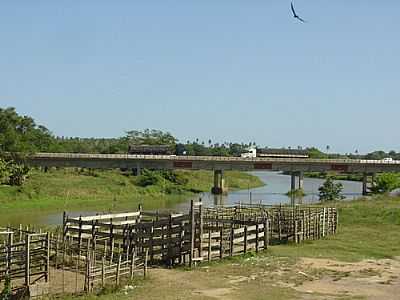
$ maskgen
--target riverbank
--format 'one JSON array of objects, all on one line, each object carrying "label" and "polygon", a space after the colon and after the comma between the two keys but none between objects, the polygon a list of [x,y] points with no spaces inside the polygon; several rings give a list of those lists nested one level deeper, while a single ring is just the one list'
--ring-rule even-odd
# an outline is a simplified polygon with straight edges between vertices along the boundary
[{"label": "riverbank", "polygon": [[330,177],[334,180],[340,180],[353,181],[362,182],[363,178],[363,175],[361,174],[346,174],[330,173],[312,172],[305,172],[304,175],[304,177],[310,178],[327,179],[325,178]]},{"label": "riverbank", "polygon": [[[210,191],[213,183],[213,173],[209,171],[188,171],[184,170],[173,172],[177,175],[172,179],[167,176],[156,176],[147,186],[143,186],[144,179],[140,176],[136,177],[116,171],[77,171],[73,169],[63,169],[57,170],[53,169],[46,173],[36,170],[32,171],[27,182],[22,187],[0,186],[0,226],[8,223],[17,221],[27,223],[39,214],[50,212],[61,212],[65,210],[100,211],[136,209],[139,203],[147,210],[169,208],[175,204],[179,203],[200,192]],[[230,190],[244,189],[265,185],[258,177],[245,173],[234,171],[226,171],[225,175],[226,183]],[[174,180],[183,184],[174,184]]]},{"label": "riverbank", "polygon": [[[273,246],[257,255],[253,254],[202,265],[190,271],[184,268],[170,269],[150,269],[148,279],[132,282],[133,289],[123,290],[109,294],[100,294],[97,299],[103,300],[152,299],[168,300],[173,299],[277,299],[285,300],[294,299],[309,299],[313,300],[328,299],[397,299],[400,289],[400,216],[400,198],[392,198],[381,196],[351,201],[334,203],[339,209],[339,226],[337,235],[320,240],[307,242],[303,244]],[[95,299],[94,295],[82,299]]]}]

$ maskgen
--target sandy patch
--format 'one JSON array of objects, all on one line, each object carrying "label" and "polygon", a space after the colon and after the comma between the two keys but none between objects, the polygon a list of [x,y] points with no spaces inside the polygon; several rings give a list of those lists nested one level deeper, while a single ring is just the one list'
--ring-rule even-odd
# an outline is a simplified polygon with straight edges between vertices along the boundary
[{"label": "sandy patch", "polygon": [[400,299],[400,261],[396,259],[392,260],[388,259],[376,260],[366,260],[355,263],[348,263],[325,259],[303,258],[296,266],[303,273],[310,277],[300,285],[292,287],[298,291],[311,294],[318,293],[333,296],[341,296],[364,297],[371,300],[375,299],[396,300]]}]

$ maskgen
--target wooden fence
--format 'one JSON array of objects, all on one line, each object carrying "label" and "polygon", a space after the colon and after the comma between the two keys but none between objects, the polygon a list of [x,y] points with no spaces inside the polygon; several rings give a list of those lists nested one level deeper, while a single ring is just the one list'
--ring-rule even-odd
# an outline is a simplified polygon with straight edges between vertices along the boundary
[{"label": "wooden fence", "polygon": [[117,263],[108,263],[104,256],[100,263],[98,260],[95,264],[90,258],[87,265],[86,264],[85,282],[85,291],[92,291],[96,283],[101,283],[101,286],[104,287],[107,281],[114,282],[117,287],[120,282],[121,278],[125,277],[131,280],[134,278],[135,274],[138,270],[143,269],[143,275],[145,278],[147,271],[147,254],[146,252],[144,261],[137,257],[135,251],[133,251],[130,259],[122,260],[122,256],[120,254],[118,257]]},{"label": "wooden fence", "polygon": [[[147,251],[149,258],[149,262],[153,264],[159,261],[174,264],[177,260],[181,263],[190,260],[191,254],[192,244],[199,243],[200,238],[201,218],[201,208],[196,211],[193,208],[191,214],[170,214],[154,212],[144,212],[140,210],[132,213],[125,213],[101,215],[86,217],[70,218],[64,214],[63,231],[64,239],[76,239],[78,242],[77,246],[78,250],[84,247],[80,241],[84,238],[88,238],[93,241],[95,250],[99,247],[112,258],[118,253],[126,253],[130,256],[134,250],[137,256],[143,259]],[[198,203],[193,203],[193,207],[198,206],[202,206]]]},{"label": "wooden fence", "polygon": [[[13,283],[22,281],[24,286],[32,297],[37,293],[47,293],[48,285],[42,283],[48,283],[49,277],[50,251],[49,252],[50,242],[49,233],[33,233],[19,229],[4,228],[6,229],[0,229],[0,234],[2,242],[0,246],[0,283],[9,279],[13,288],[19,288],[18,284]],[[39,292],[38,289],[39,284],[41,288]]]},{"label": "wooden fence", "polygon": [[[336,208],[329,208],[317,206],[294,206],[238,205],[227,207],[217,207],[203,208],[201,201],[197,202],[192,201],[189,214],[173,214],[154,212],[145,212],[140,209],[136,212],[112,214],[73,218],[64,215],[63,235],[66,239],[71,238],[80,241],[82,237],[89,238],[94,241],[94,250],[100,244],[100,248],[104,249],[103,254],[108,253],[111,259],[120,253],[125,253],[132,256],[132,251],[143,260],[147,252],[150,265],[160,262],[186,264],[192,265],[195,261],[218,259],[243,253],[265,249],[270,245],[292,242],[299,243],[306,240],[318,239],[337,232],[338,216]],[[78,249],[83,247],[81,242],[77,244]]]}]

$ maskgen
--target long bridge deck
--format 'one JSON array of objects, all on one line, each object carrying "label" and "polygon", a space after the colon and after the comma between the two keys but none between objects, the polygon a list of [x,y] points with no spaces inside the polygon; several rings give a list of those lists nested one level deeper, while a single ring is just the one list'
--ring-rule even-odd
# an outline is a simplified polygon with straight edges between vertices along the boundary
[{"label": "long bridge deck", "polygon": [[94,154],[72,153],[38,153],[31,156],[26,159],[27,163],[34,166],[51,167],[79,167],[99,169],[124,168],[133,169],[139,168],[158,169],[185,169],[226,170],[259,171],[265,170],[278,171],[313,171],[324,172],[328,171],[345,172],[373,173],[384,172],[400,172],[400,161],[367,160],[345,159],[321,159],[299,158],[253,158],[231,157],[209,156],[185,156],[163,155],[140,155],[118,154]]}]

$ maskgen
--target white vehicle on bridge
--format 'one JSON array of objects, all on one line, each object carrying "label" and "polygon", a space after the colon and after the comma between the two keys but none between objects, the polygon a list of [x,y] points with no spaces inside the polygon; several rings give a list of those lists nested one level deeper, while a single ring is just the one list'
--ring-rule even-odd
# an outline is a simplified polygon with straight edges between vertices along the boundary
[{"label": "white vehicle on bridge", "polygon": [[243,158],[254,158],[258,157],[263,158],[298,158],[302,159],[305,158],[309,158],[309,155],[307,150],[292,149],[286,149],[264,148],[249,148],[248,147],[247,152],[242,153],[241,156]]},{"label": "white vehicle on bridge", "polygon": [[382,161],[383,162],[394,162],[394,160],[390,157],[385,157],[387,158],[383,158]]},{"label": "white vehicle on bridge", "polygon": [[247,151],[249,152],[242,153],[241,156],[243,158],[256,158],[257,156],[257,149],[255,148],[249,148]]}]

